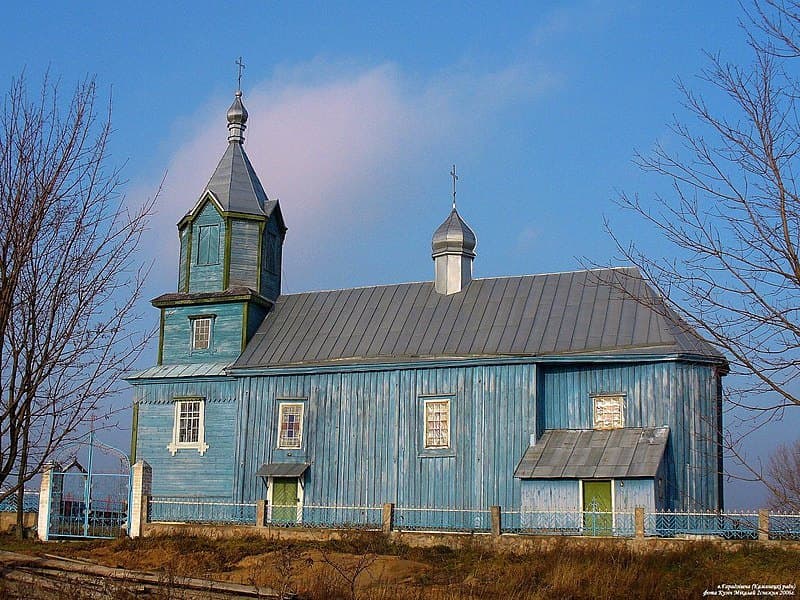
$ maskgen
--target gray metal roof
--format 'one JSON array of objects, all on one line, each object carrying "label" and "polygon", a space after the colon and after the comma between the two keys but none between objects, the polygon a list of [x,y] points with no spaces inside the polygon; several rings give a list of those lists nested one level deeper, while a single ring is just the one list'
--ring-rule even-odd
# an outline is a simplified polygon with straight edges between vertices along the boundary
[{"label": "gray metal roof", "polygon": [[515,472],[515,477],[525,479],[551,479],[558,478],[591,479],[654,477],[658,470],[666,447],[669,431],[669,427],[627,428],[608,430],[546,430],[536,444],[527,449]]},{"label": "gray metal roof", "polygon": [[134,373],[124,378],[127,380],[171,378],[187,377],[220,376],[225,375],[227,367],[231,365],[229,361],[224,363],[199,363],[187,364],[165,365],[154,366],[144,370]]},{"label": "gray metal roof", "polygon": [[269,200],[241,143],[230,142],[203,193],[209,191],[215,196],[224,211],[258,215],[269,215],[274,209],[276,202]]},{"label": "gray metal roof", "polygon": [[454,357],[535,356],[574,354],[662,354],[683,353],[705,356],[724,363],[724,357],[685,327],[677,327],[663,316],[663,308],[636,269],[626,268],[473,280],[463,291],[449,295],[436,294],[433,282],[414,283],[281,295],[233,368],[397,361]]},{"label": "gray metal roof", "polygon": [[265,477],[300,477],[307,469],[310,465],[306,463],[265,463],[260,467],[256,473],[256,476]]}]

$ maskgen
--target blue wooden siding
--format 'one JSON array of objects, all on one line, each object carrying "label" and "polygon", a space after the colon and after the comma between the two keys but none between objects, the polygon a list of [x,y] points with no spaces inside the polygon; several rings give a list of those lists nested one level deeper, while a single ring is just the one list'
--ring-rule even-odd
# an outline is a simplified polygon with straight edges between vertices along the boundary
[{"label": "blue wooden siding", "polygon": [[522,480],[521,485],[521,510],[526,511],[559,512],[577,512],[581,510],[580,485],[578,480],[538,479],[534,480]]},{"label": "blue wooden siding", "polygon": [[[137,446],[137,458],[146,460],[153,468],[153,494],[171,496],[207,496],[231,499],[237,430],[236,423],[236,386],[232,379],[221,378],[217,380],[207,380],[135,384],[135,399],[139,404]],[[172,441],[174,417],[174,398],[183,396],[195,396],[205,398],[205,442],[209,447],[202,456],[196,449],[179,449],[173,457],[167,447]]]},{"label": "blue wooden siding", "polygon": [[[202,292],[221,291],[223,287],[223,278],[225,234],[225,223],[212,201],[207,201],[192,223],[192,255],[189,276],[189,292]],[[214,225],[219,225],[217,263],[208,265],[198,264],[200,235],[199,236],[200,227]]]},{"label": "blue wooden siding", "polygon": [[[221,362],[229,359],[233,361],[242,351],[243,303],[234,303],[191,305],[162,309],[164,316],[164,326],[162,346],[162,364],[181,364],[203,362]],[[206,350],[191,350],[192,329],[191,318],[199,315],[214,315],[210,347]]]},{"label": "blue wooden siding", "polygon": [[[520,506],[520,481],[513,478],[513,472],[535,428],[535,365],[507,365],[265,376],[240,378],[240,422],[249,424],[239,440],[235,486],[238,497],[248,502],[264,496],[264,484],[254,476],[261,463],[291,461],[311,463],[305,477],[305,500],[306,504],[360,506],[394,502],[399,506],[483,508],[493,504]],[[430,457],[423,447],[423,403],[426,395],[448,396],[451,401],[451,450]],[[277,402],[282,398],[308,398],[301,451],[276,450]]]},{"label": "blue wooden siding", "polygon": [[260,229],[260,222],[251,220],[229,219],[231,230],[229,286],[243,286],[258,290],[258,263],[260,247],[259,233]]},{"label": "blue wooden siding", "polygon": [[265,298],[276,299],[280,294],[281,284],[282,247],[284,236],[278,226],[275,218],[270,218],[263,230],[260,292]]},{"label": "blue wooden siding", "polygon": [[248,308],[247,317],[247,324],[246,341],[249,341],[253,336],[263,321],[268,311],[269,310],[265,307],[255,303],[250,303]]},{"label": "blue wooden siding", "polygon": [[626,426],[670,426],[670,436],[664,459],[665,507],[675,509],[713,509],[721,505],[718,472],[718,456],[719,448],[716,429],[718,417],[718,376],[713,366],[678,362],[655,362],[638,364],[596,364],[580,366],[543,366],[540,372],[537,429],[592,428],[592,394],[609,393],[625,393],[624,417]]},{"label": "blue wooden siding", "polygon": [[614,511],[621,512],[633,513],[636,507],[643,507],[649,512],[654,512],[656,507],[655,498],[655,483],[653,479],[621,479],[614,481]]},{"label": "blue wooden siding", "polygon": [[187,257],[189,245],[189,227],[184,227],[179,233],[180,246],[179,263],[178,291],[186,291],[186,287],[188,283]]}]

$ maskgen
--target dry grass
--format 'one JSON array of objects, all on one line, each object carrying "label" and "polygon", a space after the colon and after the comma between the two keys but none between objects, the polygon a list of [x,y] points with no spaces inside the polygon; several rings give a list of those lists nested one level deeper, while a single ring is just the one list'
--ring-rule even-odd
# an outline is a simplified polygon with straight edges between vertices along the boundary
[{"label": "dry grass", "polygon": [[688,542],[678,550],[639,555],[618,544],[601,540],[556,540],[547,550],[520,554],[494,552],[468,540],[457,551],[446,547],[414,548],[392,542],[378,534],[353,533],[336,542],[295,542],[267,540],[259,537],[215,540],[190,536],[170,536],[100,542],[77,542],[53,544],[16,543],[0,538],[0,547],[21,551],[50,553],[90,559],[106,565],[136,569],[160,570],[171,575],[198,576],[271,587],[278,590],[294,589],[302,599],[408,600],[517,599],[581,599],[645,598],[677,600],[702,597],[702,592],[721,583],[759,583],[796,584],[800,590],[800,551],[747,543],[736,551],[728,551],[711,542]]}]

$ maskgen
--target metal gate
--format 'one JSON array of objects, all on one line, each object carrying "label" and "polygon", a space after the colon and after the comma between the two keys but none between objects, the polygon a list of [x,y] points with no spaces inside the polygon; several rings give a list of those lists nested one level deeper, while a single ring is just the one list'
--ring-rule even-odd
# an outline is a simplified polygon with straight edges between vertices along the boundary
[{"label": "metal gate", "polygon": [[[128,473],[92,473],[92,458],[95,441],[91,434],[87,469],[83,469],[77,462],[64,471],[51,471],[49,507],[48,538],[112,538],[127,534],[130,500],[130,470],[128,462]],[[110,447],[100,442],[100,446]]]}]

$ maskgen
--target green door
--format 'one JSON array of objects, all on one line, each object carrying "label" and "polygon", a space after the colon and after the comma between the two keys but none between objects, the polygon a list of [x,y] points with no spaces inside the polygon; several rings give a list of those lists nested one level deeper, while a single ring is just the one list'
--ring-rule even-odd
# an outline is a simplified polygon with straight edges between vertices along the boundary
[{"label": "green door", "polygon": [[611,481],[583,481],[583,517],[584,533],[588,535],[605,536],[613,534],[613,521],[611,487]]},{"label": "green door", "polygon": [[298,494],[298,480],[295,478],[273,478],[272,501],[272,509],[271,518],[272,522],[287,523],[293,523],[297,522],[297,506],[299,501]]}]

